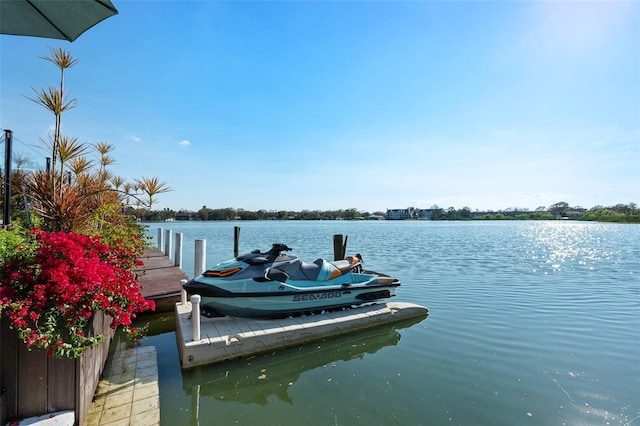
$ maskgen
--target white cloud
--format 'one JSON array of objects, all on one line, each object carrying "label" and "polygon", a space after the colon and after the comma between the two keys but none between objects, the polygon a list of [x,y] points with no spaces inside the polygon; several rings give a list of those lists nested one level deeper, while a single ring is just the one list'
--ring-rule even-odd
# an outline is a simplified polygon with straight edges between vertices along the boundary
[{"label": "white cloud", "polygon": [[141,141],[141,138],[138,137],[132,134],[131,134],[127,137],[132,141],[137,143]]},{"label": "white cloud", "polygon": [[634,2],[615,1],[595,2],[565,1],[567,2],[538,2],[532,3],[533,19],[532,26],[533,30],[529,35],[525,42],[541,47],[546,50],[563,54],[571,52],[578,53],[583,51],[588,52],[608,45],[616,31],[627,26],[633,16]]},{"label": "white cloud", "polygon": [[183,140],[177,143],[180,145],[183,146],[190,146],[191,144],[191,142],[187,140]]}]

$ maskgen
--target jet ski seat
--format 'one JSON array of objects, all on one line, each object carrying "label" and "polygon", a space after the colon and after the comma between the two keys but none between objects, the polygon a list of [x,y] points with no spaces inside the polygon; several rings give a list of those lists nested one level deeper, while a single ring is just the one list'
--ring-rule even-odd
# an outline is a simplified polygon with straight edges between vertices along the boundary
[{"label": "jet ski seat", "polygon": [[340,275],[341,275],[341,271],[334,265],[324,259],[318,259],[312,263],[318,265],[319,273],[317,279],[319,281],[327,281]]},{"label": "jet ski seat", "polygon": [[296,265],[295,269],[287,271],[289,275],[290,279],[297,280],[328,281],[350,271],[359,264],[360,260],[356,257],[348,256],[347,259],[331,262],[329,262],[324,259],[320,258],[311,263],[300,261]]},{"label": "jet ski seat", "polygon": [[329,280],[332,274],[334,274],[337,269],[335,266],[323,259],[318,259],[311,263],[300,261],[295,269],[289,272],[290,279],[297,280],[324,281]]}]

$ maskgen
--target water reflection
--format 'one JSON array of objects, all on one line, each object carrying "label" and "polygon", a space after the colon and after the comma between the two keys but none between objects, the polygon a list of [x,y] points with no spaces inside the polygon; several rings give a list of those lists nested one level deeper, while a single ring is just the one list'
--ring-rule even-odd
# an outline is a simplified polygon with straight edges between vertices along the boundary
[{"label": "water reflection", "polygon": [[366,354],[373,354],[385,347],[397,345],[402,337],[397,330],[414,325],[425,319],[426,315],[393,324],[291,348],[269,354],[209,366],[199,367],[184,371],[182,375],[182,386],[187,395],[192,397],[192,414],[197,413],[198,400],[202,397],[208,397],[220,401],[252,404],[267,405],[271,396],[282,402],[293,404],[293,400],[289,393],[289,389],[305,372],[321,367],[334,364],[338,361],[346,361],[364,358]]}]

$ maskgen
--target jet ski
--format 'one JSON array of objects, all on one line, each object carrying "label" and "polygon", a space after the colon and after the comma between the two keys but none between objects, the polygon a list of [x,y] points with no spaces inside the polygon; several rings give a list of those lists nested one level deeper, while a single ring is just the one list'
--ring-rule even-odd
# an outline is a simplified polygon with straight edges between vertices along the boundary
[{"label": "jet ski", "polygon": [[201,295],[201,312],[205,317],[224,316],[254,318],[280,318],[301,313],[335,309],[387,299],[395,295],[395,288],[401,285],[399,280],[384,274],[363,269],[360,253],[335,262],[319,259],[309,263],[286,253],[293,250],[284,244],[276,243],[267,252],[262,252],[258,249],[218,264],[184,285],[187,295]]}]

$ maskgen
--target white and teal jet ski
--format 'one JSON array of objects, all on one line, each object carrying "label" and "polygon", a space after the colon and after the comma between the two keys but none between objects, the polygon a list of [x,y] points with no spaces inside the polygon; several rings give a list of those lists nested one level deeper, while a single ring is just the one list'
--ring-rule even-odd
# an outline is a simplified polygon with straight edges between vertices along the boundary
[{"label": "white and teal jet ski", "polygon": [[272,248],[264,253],[257,250],[239,256],[234,259],[220,263],[183,286],[189,295],[197,294],[201,296],[201,310],[203,315],[209,317],[226,315],[236,317],[267,318],[285,317],[293,314],[333,309],[387,299],[395,295],[395,288],[401,285],[399,280],[384,274],[363,269],[361,255],[349,256],[342,260],[334,261],[318,259],[311,263],[305,262],[296,257],[283,253],[293,250],[284,244],[273,244]]}]

